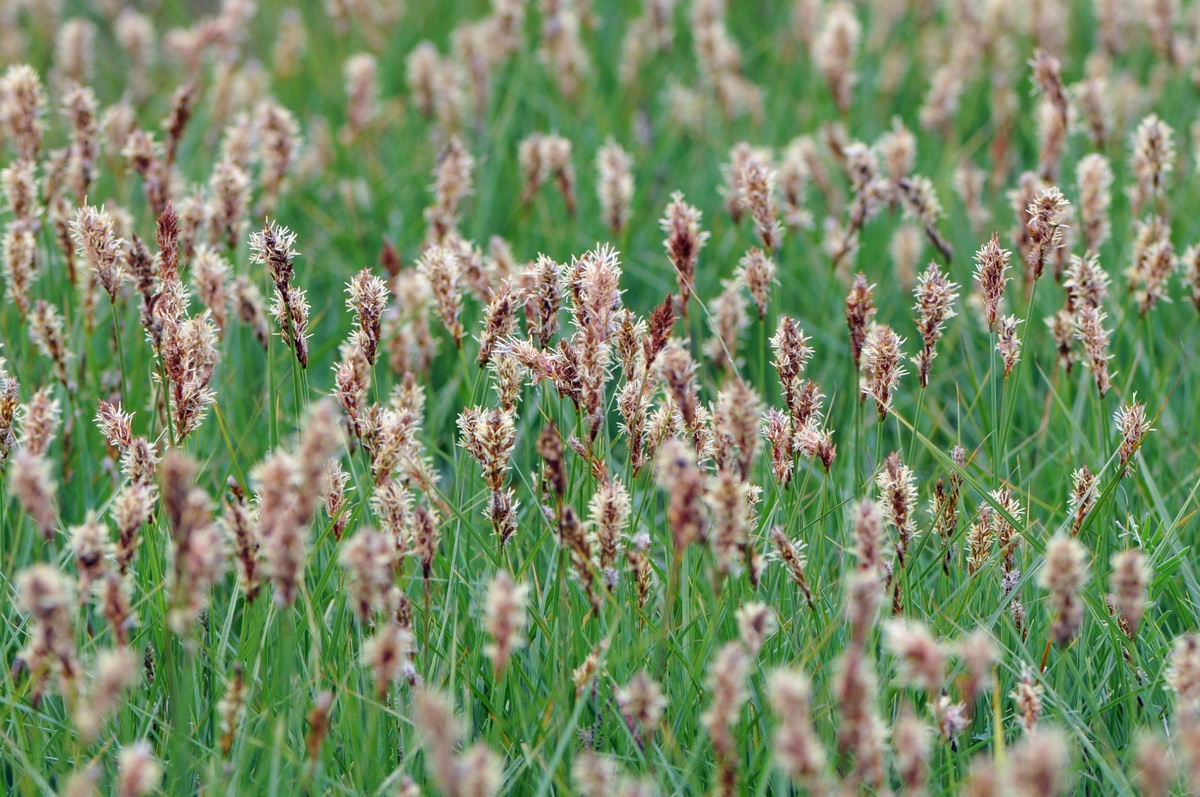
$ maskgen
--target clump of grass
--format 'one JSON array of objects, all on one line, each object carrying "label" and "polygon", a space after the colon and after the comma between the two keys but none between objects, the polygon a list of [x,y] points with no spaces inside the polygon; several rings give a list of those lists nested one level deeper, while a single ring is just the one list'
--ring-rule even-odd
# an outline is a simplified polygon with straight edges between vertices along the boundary
[{"label": "clump of grass", "polygon": [[1200,255],[1189,230],[1192,61],[1182,11],[1164,2],[1131,17],[1115,3],[1040,8],[1035,16],[807,2],[754,11],[718,0],[646,0],[627,21],[610,2],[496,0],[481,14],[451,4],[335,3],[324,9],[227,0],[207,17],[107,8],[80,16],[45,3],[0,12],[0,287],[0,653],[0,792],[18,794],[246,792],[508,794],[1013,793],[1192,793],[1200,782],[1200,666],[1192,541],[1200,461],[1194,442]]}]

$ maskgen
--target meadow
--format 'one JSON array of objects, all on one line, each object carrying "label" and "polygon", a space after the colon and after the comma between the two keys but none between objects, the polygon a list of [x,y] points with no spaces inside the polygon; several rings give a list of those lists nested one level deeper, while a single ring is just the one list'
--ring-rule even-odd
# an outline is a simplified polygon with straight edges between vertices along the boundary
[{"label": "meadow", "polygon": [[15,795],[851,795],[1158,795],[1200,793],[1200,525],[1200,225],[1188,210],[1200,202],[1200,7],[1184,0],[747,0],[0,0],[0,793]]}]

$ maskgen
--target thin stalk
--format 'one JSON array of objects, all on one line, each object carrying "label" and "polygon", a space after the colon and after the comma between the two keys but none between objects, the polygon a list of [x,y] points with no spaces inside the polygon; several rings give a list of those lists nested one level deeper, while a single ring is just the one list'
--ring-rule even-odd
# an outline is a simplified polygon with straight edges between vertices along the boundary
[{"label": "thin stalk", "polygon": [[917,432],[922,417],[925,397],[927,388],[923,384],[920,388],[918,396],[918,401],[913,420],[909,449],[905,460],[911,464],[915,453],[915,448],[917,441]]},{"label": "thin stalk", "polygon": [[122,403],[126,403],[129,399],[127,379],[127,373],[123,349],[121,345],[120,336],[120,325],[115,300],[109,302],[112,320],[112,334],[113,344],[117,354],[119,366]]},{"label": "thin stalk", "polygon": [[[1034,280],[1023,320],[1026,327],[1026,336],[1022,343],[1022,351],[1014,369],[1011,389],[1018,390],[1025,360],[1032,355],[1032,328],[1030,321],[1036,297],[1038,281]],[[1010,386],[1009,380],[1006,379],[1002,396],[1004,404],[1003,415],[999,444],[999,449],[1006,472],[1008,456],[1008,441],[1016,405],[1015,396],[1009,396]]]}]

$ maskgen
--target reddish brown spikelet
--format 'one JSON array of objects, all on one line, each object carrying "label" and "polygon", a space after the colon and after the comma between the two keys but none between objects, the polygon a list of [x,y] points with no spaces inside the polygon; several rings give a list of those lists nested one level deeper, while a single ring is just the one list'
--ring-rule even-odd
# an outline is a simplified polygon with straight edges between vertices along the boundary
[{"label": "reddish brown spikelet", "polygon": [[686,319],[689,299],[694,289],[695,274],[700,252],[707,242],[709,233],[700,229],[701,214],[699,210],[686,203],[682,192],[675,192],[672,196],[660,225],[667,236],[664,243],[669,258],[675,270],[681,311]]},{"label": "reddish brown spikelet", "polygon": [[526,608],[528,588],[522,584],[515,583],[507,572],[502,570],[493,579],[488,588],[485,607],[485,626],[492,640],[485,652],[492,661],[497,679],[501,676],[514,651],[524,644],[524,630],[527,623]]},{"label": "reddish brown spikelet", "polygon": [[898,536],[896,547],[897,563],[903,569],[910,543],[917,532],[915,513],[916,509],[917,492],[915,477],[911,469],[902,463],[899,452],[892,452],[886,459],[883,468],[876,477],[877,484],[880,490],[880,502],[888,522],[896,529]]},{"label": "reddish brown spikelet", "polygon": [[708,686],[711,697],[710,705],[702,715],[702,720],[716,754],[718,773],[717,793],[727,795],[736,794],[737,770],[740,760],[737,750],[737,742],[733,732],[743,707],[749,696],[747,682],[753,660],[746,650],[737,642],[730,642],[720,649],[710,664]]},{"label": "reddish brown spikelet", "polygon": [[46,100],[41,80],[36,70],[26,64],[17,64],[9,67],[0,81],[0,96],[3,102],[3,111],[0,115],[7,129],[8,136],[20,157],[32,161],[38,160],[41,149],[44,123],[40,120],[45,110]]},{"label": "reddish brown spikelet", "polygon": [[1055,617],[1051,631],[1054,641],[1061,646],[1069,644],[1078,633],[1082,623],[1084,608],[1080,592],[1087,578],[1088,556],[1086,549],[1074,537],[1057,537],[1046,546],[1045,564],[1039,575],[1040,584],[1050,592],[1050,601],[1055,613]]},{"label": "reddish brown spikelet", "polygon": [[901,662],[900,679],[908,685],[933,694],[942,688],[945,679],[946,653],[933,637],[927,627],[918,621],[904,620],[890,620],[885,624],[884,633],[886,646]]},{"label": "reddish brown spikelet", "polygon": [[1135,638],[1146,607],[1147,587],[1153,574],[1146,555],[1138,549],[1131,549],[1113,554],[1111,562],[1112,568],[1110,579],[1114,604],[1131,639]]},{"label": "reddish brown spikelet", "polygon": [[1140,122],[1135,132],[1132,144],[1132,167],[1136,181],[1130,192],[1133,205],[1133,214],[1138,217],[1148,202],[1161,202],[1165,194],[1167,178],[1175,168],[1174,130],[1155,114],[1151,114]]},{"label": "reddish brown spikelet", "polygon": [[249,505],[244,492],[239,484],[231,478],[229,482],[228,496],[224,501],[223,524],[231,546],[238,572],[238,582],[248,601],[253,601],[257,595],[260,582],[259,550],[260,544],[257,519],[254,512]]},{"label": "reddish brown spikelet", "polygon": [[671,530],[675,557],[681,556],[687,546],[703,538],[706,524],[703,509],[704,488],[701,474],[696,465],[694,453],[683,443],[673,439],[661,446],[658,461],[658,482],[670,490],[668,509],[668,524]]},{"label": "reddish brown spikelet", "polygon": [[69,392],[73,392],[73,385],[68,374],[68,364],[72,357],[64,333],[64,320],[58,309],[46,300],[38,299],[33,304],[28,320],[30,339],[42,354],[51,360],[56,378],[67,387]]},{"label": "reddish brown spikelet", "polygon": [[845,301],[845,311],[851,346],[851,350],[856,371],[860,369],[862,353],[872,321],[877,311],[873,299],[874,286],[868,283],[864,274],[860,273],[855,277],[850,291]]},{"label": "reddish brown spikelet", "polygon": [[756,248],[751,248],[749,252],[740,259],[736,275],[748,290],[757,308],[760,321],[765,320],[768,304],[770,286],[778,281],[775,276],[776,270],[775,263],[763,252]]},{"label": "reddish brown spikelet", "polygon": [[57,675],[60,688],[64,695],[71,695],[76,688],[80,672],[75,645],[72,619],[73,601],[70,582],[61,571],[47,564],[35,564],[17,574],[15,581],[18,607],[30,616],[29,641],[20,654],[26,668],[34,677],[35,702],[44,690],[52,671]]},{"label": "reddish brown spikelet", "polygon": [[603,218],[613,236],[620,236],[628,223],[634,188],[632,172],[632,160],[628,153],[610,138],[597,154],[597,167],[599,174],[598,192]]},{"label": "reddish brown spikelet", "polygon": [[779,559],[783,564],[791,579],[801,591],[810,606],[813,602],[813,595],[808,583],[806,572],[806,558],[804,552],[805,545],[802,541],[793,542],[787,535],[782,525],[777,525],[772,528],[770,535],[772,544]]},{"label": "reddish brown spikelet", "polygon": [[369,626],[377,613],[387,613],[395,603],[394,586],[395,571],[397,564],[397,542],[389,535],[368,527],[359,529],[345,541],[339,552],[339,563],[348,571],[347,587],[355,612],[364,626]]},{"label": "reddish brown spikelet", "polygon": [[33,455],[42,456],[47,454],[57,434],[60,424],[61,413],[59,401],[51,395],[51,390],[44,387],[33,394],[25,405],[20,420],[20,428],[19,443],[24,450]]},{"label": "reddish brown spikelet", "polygon": [[362,349],[369,363],[373,365],[376,359],[380,341],[382,317],[386,308],[388,290],[383,280],[364,269],[355,275],[348,284],[347,291],[349,295],[347,305],[355,314],[355,341]]},{"label": "reddish brown spikelet", "polygon": [[824,793],[828,788],[828,775],[825,749],[813,726],[813,711],[810,681],[800,669],[776,670],[768,678],[768,702],[780,721],[774,740],[774,752],[778,764],[791,779],[813,793]]},{"label": "reddish brown spikelet", "polygon": [[[133,481],[118,494],[113,504],[112,515],[118,530],[118,541],[116,547],[116,558],[119,571],[123,575],[128,571],[140,541],[140,529],[152,516],[157,492],[152,481]],[[149,476],[152,480],[154,476],[152,471]]]},{"label": "reddish brown spikelet", "polygon": [[430,244],[444,244],[452,232],[457,230],[460,217],[460,206],[463,199],[472,193],[474,160],[458,136],[453,135],[440,154],[434,173],[435,181],[433,185],[434,203],[423,212],[428,226],[427,239]]},{"label": "reddish brown spikelet", "polygon": [[1083,523],[1099,496],[1099,479],[1084,465],[1072,473],[1072,487],[1068,503],[1068,513],[1071,518],[1071,536],[1076,536],[1082,528]]},{"label": "reddish brown spikelet", "polygon": [[55,498],[57,487],[52,477],[49,463],[45,457],[20,448],[11,458],[7,468],[9,492],[18,499],[19,504],[45,539],[51,541],[54,537],[57,523],[56,519]]},{"label": "reddish brown spikelet", "polygon": [[677,341],[671,341],[660,353],[656,361],[656,373],[682,414],[685,425],[694,432],[696,421],[696,374],[697,366],[685,347]]},{"label": "reddish brown spikelet", "polygon": [[196,288],[199,300],[208,310],[219,335],[223,337],[227,322],[228,312],[228,300],[227,283],[230,270],[229,263],[212,248],[202,244],[196,250],[192,263],[192,281]]}]

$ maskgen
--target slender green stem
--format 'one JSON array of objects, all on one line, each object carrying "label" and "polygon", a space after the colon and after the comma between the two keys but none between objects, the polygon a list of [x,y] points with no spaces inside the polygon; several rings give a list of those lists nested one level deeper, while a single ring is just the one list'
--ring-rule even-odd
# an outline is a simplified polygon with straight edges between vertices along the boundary
[{"label": "slender green stem", "polygon": [[123,348],[121,344],[120,331],[120,321],[115,301],[110,301],[110,307],[112,322],[112,339],[118,360],[120,372],[121,398],[127,412],[129,399],[127,373]]}]

